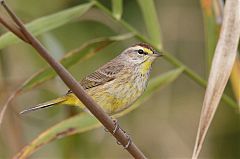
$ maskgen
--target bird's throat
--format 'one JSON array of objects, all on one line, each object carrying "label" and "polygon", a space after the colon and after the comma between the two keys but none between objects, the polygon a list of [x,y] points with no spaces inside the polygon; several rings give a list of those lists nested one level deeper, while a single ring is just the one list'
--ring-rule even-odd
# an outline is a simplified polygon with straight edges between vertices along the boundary
[{"label": "bird's throat", "polygon": [[143,62],[140,68],[140,70],[141,74],[145,74],[149,72],[151,68],[152,62],[152,61],[145,60],[147,61]]}]

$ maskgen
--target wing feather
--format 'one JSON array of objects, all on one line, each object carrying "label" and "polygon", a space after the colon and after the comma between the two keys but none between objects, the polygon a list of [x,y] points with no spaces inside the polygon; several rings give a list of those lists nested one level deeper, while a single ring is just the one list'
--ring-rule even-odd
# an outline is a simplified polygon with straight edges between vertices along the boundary
[{"label": "wing feather", "polygon": [[[84,78],[80,83],[83,87],[85,89],[93,88],[94,87],[105,84],[106,83],[115,79],[118,73],[124,68],[124,64],[116,61],[111,61],[101,67],[97,70]],[[71,89],[70,91],[69,89],[68,93],[72,93]]]}]

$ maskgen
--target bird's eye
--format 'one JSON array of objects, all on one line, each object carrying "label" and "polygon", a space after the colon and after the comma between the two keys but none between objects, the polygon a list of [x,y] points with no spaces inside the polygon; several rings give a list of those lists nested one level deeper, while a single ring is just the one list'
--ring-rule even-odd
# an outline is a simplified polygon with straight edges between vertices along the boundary
[{"label": "bird's eye", "polygon": [[140,54],[144,54],[144,51],[141,49],[139,49],[138,52]]}]

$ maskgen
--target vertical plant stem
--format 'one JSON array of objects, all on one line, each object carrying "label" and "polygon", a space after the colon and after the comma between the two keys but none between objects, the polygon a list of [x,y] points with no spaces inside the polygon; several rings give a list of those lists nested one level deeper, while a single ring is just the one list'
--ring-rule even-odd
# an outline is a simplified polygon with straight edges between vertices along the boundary
[{"label": "vertical plant stem", "polygon": [[116,19],[121,19],[123,11],[123,0],[112,0],[112,10],[113,14]]},{"label": "vertical plant stem", "polygon": [[161,34],[160,27],[157,15],[157,13],[155,5],[154,0],[137,0],[138,3],[141,9],[141,13],[142,12],[146,27],[149,37],[149,41],[157,47],[155,48],[162,49]]}]

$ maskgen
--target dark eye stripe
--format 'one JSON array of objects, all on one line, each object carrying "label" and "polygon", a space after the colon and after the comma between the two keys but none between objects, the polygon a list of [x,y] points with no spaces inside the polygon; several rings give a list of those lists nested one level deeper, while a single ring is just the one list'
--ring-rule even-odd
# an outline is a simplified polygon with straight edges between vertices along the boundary
[{"label": "dark eye stripe", "polygon": [[143,54],[146,55],[148,53],[146,53],[141,49],[139,49],[138,52],[139,54]]}]

